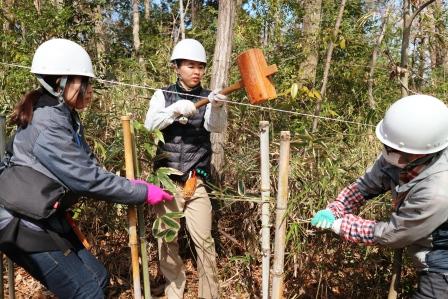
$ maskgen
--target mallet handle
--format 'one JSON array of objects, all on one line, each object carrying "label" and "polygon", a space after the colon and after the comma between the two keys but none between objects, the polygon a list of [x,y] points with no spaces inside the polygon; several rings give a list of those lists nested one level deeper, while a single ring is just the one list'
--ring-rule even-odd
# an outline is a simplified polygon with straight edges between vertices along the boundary
[{"label": "mallet handle", "polygon": [[[237,82],[225,88],[220,91],[220,94],[227,95],[231,93],[244,87],[242,80]],[[195,106],[197,109],[209,103],[209,99],[207,98],[203,98],[201,99],[195,103]]]}]

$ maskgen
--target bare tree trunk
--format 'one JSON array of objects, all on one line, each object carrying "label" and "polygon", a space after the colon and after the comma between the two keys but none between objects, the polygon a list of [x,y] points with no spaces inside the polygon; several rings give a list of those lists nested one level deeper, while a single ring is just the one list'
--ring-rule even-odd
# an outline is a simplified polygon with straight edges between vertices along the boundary
[{"label": "bare tree trunk", "polygon": [[53,0],[53,2],[54,6],[58,8],[58,9],[62,7],[64,4],[64,0]]},{"label": "bare tree trunk", "polygon": [[417,57],[416,61],[418,64],[418,75],[414,82],[416,90],[420,92],[423,86],[424,81],[425,65],[425,53],[427,46],[427,39],[424,35],[420,38],[420,42],[417,48]]},{"label": "bare tree trunk", "polygon": [[409,61],[408,50],[410,38],[411,28],[413,21],[418,14],[426,7],[436,0],[431,0],[427,1],[421,5],[416,9],[412,15],[410,15],[410,4],[409,0],[403,0],[403,33],[402,37],[401,58],[400,66],[403,71],[401,73],[401,93],[403,97],[408,95],[409,87],[409,72],[408,67]]},{"label": "bare tree trunk", "polygon": [[431,67],[434,71],[434,69],[442,67],[444,73],[448,73],[448,51],[447,47],[448,45],[446,37],[447,31],[444,23],[443,8],[443,0],[436,0],[434,4],[428,8],[432,11],[427,14],[430,19],[430,23],[429,25],[431,34],[429,36],[430,55],[431,61]]},{"label": "bare tree trunk", "polygon": [[185,13],[183,5],[183,0],[179,0],[179,10],[180,22],[179,27],[181,35],[181,38],[182,40],[185,39],[185,28],[184,17]]},{"label": "bare tree trunk", "polygon": [[199,23],[199,14],[202,2],[201,0],[192,0],[191,5],[191,17],[192,27],[196,27]]},{"label": "bare tree trunk", "polygon": [[145,5],[145,10],[144,17],[146,21],[149,21],[150,17],[151,9],[152,5],[152,1],[150,0],[146,0],[144,1]]},{"label": "bare tree trunk", "polygon": [[0,10],[2,18],[4,19],[3,24],[3,32],[9,32],[13,30],[14,29],[15,19],[14,15],[11,13],[11,9],[15,6],[15,1],[13,0],[3,0],[3,5],[2,10]]},{"label": "bare tree trunk", "polygon": [[429,52],[431,64],[431,69],[433,69],[437,68],[437,55],[439,40],[437,36],[438,33],[436,24],[439,16],[438,13],[440,7],[438,6],[440,0],[436,0],[436,2],[430,7],[427,9],[431,11],[428,13],[429,17],[428,24],[430,32],[429,37]]},{"label": "bare tree trunk", "polygon": [[[236,0],[220,0],[219,5],[218,22],[215,47],[213,61],[211,85],[211,89],[217,89],[221,88],[228,83],[228,77],[230,66],[230,60],[232,52],[233,33],[236,11]],[[219,133],[213,133],[211,136],[213,154],[212,159],[212,175],[218,182],[222,180],[222,172],[224,164],[224,148],[226,131]]]},{"label": "bare tree trunk", "polygon": [[270,40],[274,45],[278,45],[280,44],[281,32],[280,32],[282,25],[282,14],[281,7],[284,1],[280,0],[276,0],[276,1],[271,2],[272,19],[273,21],[271,25],[270,23],[272,22],[267,22],[268,26],[268,35]]},{"label": "bare tree trunk", "polygon": [[314,87],[316,76],[316,71],[318,60],[318,37],[320,29],[321,13],[322,0],[304,0],[303,3],[304,16],[303,23],[303,33],[302,37],[303,53],[305,60],[300,63],[298,81],[300,85],[311,83]]},{"label": "bare tree trunk", "polygon": [[37,14],[40,15],[41,11],[41,0],[34,0],[34,4]]},{"label": "bare tree trunk", "polygon": [[[329,71],[331,65],[332,55],[334,48],[334,43],[337,39],[339,29],[342,19],[345,7],[346,0],[341,0],[338,14],[333,32],[332,37],[329,42],[328,47],[324,69],[322,84],[320,92],[321,98],[317,103],[314,114],[315,116],[320,116],[321,104],[324,99],[325,99],[326,89],[328,81]],[[317,130],[318,118],[316,117],[313,119],[312,132],[314,132]]]},{"label": "bare tree trunk", "polygon": [[384,37],[389,17],[389,8],[388,6],[384,15],[380,31],[376,40],[374,48],[372,52],[372,56],[369,67],[370,71],[369,70],[368,85],[368,94],[369,104],[370,108],[375,109],[376,103],[373,94],[374,76],[378,53],[380,50],[382,41]]},{"label": "bare tree trunk", "polygon": [[139,35],[140,27],[139,1],[140,0],[132,0],[132,5],[133,25],[133,37],[134,53],[137,58],[139,62],[143,62],[140,55],[140,49],[141,43]]},{"label": "bare tree trunk", "polygon": [[95,33],[95,37],[94,35],[95,40],[96,52],[98,64],[98,70],[99,76],[105,75],[106,65],[105,57],[106,47],[106,36],[103,19],[102,13],[102,9],[100,5],[97,5],[94,11],[94,16],[95,28],[94,26]]}]

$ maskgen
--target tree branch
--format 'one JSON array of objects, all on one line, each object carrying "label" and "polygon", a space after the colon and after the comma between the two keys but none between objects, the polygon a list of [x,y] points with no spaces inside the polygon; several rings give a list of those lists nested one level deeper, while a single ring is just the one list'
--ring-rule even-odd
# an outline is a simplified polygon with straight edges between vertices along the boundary
[{"label": "tree branch", "polygon": [[432,3],[436,1],[437,0],[430,0],[426,2],[419,7],[418,8],[413,14],[410,18],[409,23],[410,24],[412,24],[413,21],[416,16],[425,8]]}]

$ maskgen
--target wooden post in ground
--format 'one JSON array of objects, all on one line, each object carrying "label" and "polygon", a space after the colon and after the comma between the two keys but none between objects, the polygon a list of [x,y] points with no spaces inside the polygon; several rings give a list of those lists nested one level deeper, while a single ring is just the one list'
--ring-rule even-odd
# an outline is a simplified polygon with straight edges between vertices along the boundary
[{"label": "wooden post in ground", "polygon": [[[129,245],[131,249],[132,274],[133,279],[134,299],[141,299],[141,288],[139,266],[138,240],[137,237],[137,213],[135,205],[129,205],[128,208],[129,236]],[[130,116],[128,115],[126,116],[122,116],[121,118],[123,130],[123,134],[125,153],[125,159],[126,177],[129,179],[134,179],[134,164],[133,151],[132,138],[130,124]]]},{"label": "wooden post in ground", "polygon": [[[140,250],[142,262],[143,287],[144,295],[144,299],[151,299],[149,270],[148,263],[149,264],[147,250],[146,232],[144,216],[144,205],[138,205],[137,208],[138,230],[138,238],[140,242]],[[140,178],[141,173],[137,157],[137,149],[135,141],[135,131],[132,121],[131,124],[131,133],[132,141],[133,155],[134,173],[137,178]]]},{"label": "wooden post in ground", "polygon": [[272,299],[278,299],[283,298],[284,282],[284,258],[286,234],[286,223],[287,219],[286,214],[288,194],[289,157],[290,157],[290,131],[281,131],[280,142],[279,173],[276,212],[275,234],[274,257],[272,291]]},{"label": "wooden post in ground", "polygon": [[393,254],[392,275],[390,283],[388,295],[387,299],[394,299],[398,298],[401,277],[402,259],[403,249],[395,249]]},{"label": "wooden post in ground", "polygon": [[261,208],[262,236],[262,242],[261,246],[262,252],[262,299],[269,299],[270,267],[270,195],[270,173],[269,150],[269,121],[260,121],[259,125],[260,133],[260,149],[261,171],[261,194],[262,204]]}]

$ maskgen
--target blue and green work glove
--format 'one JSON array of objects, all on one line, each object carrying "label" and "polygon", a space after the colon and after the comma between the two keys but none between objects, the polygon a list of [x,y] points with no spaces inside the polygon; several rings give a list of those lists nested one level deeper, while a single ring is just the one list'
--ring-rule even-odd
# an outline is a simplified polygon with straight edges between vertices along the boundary
[{"label": "blue and green work glove", "polygon": [[319,211],[315,214],[311,220],[311,225],[322,229],[331,229],[333,224],[336,220],[331,210],[327,209],[324,209]]}]

